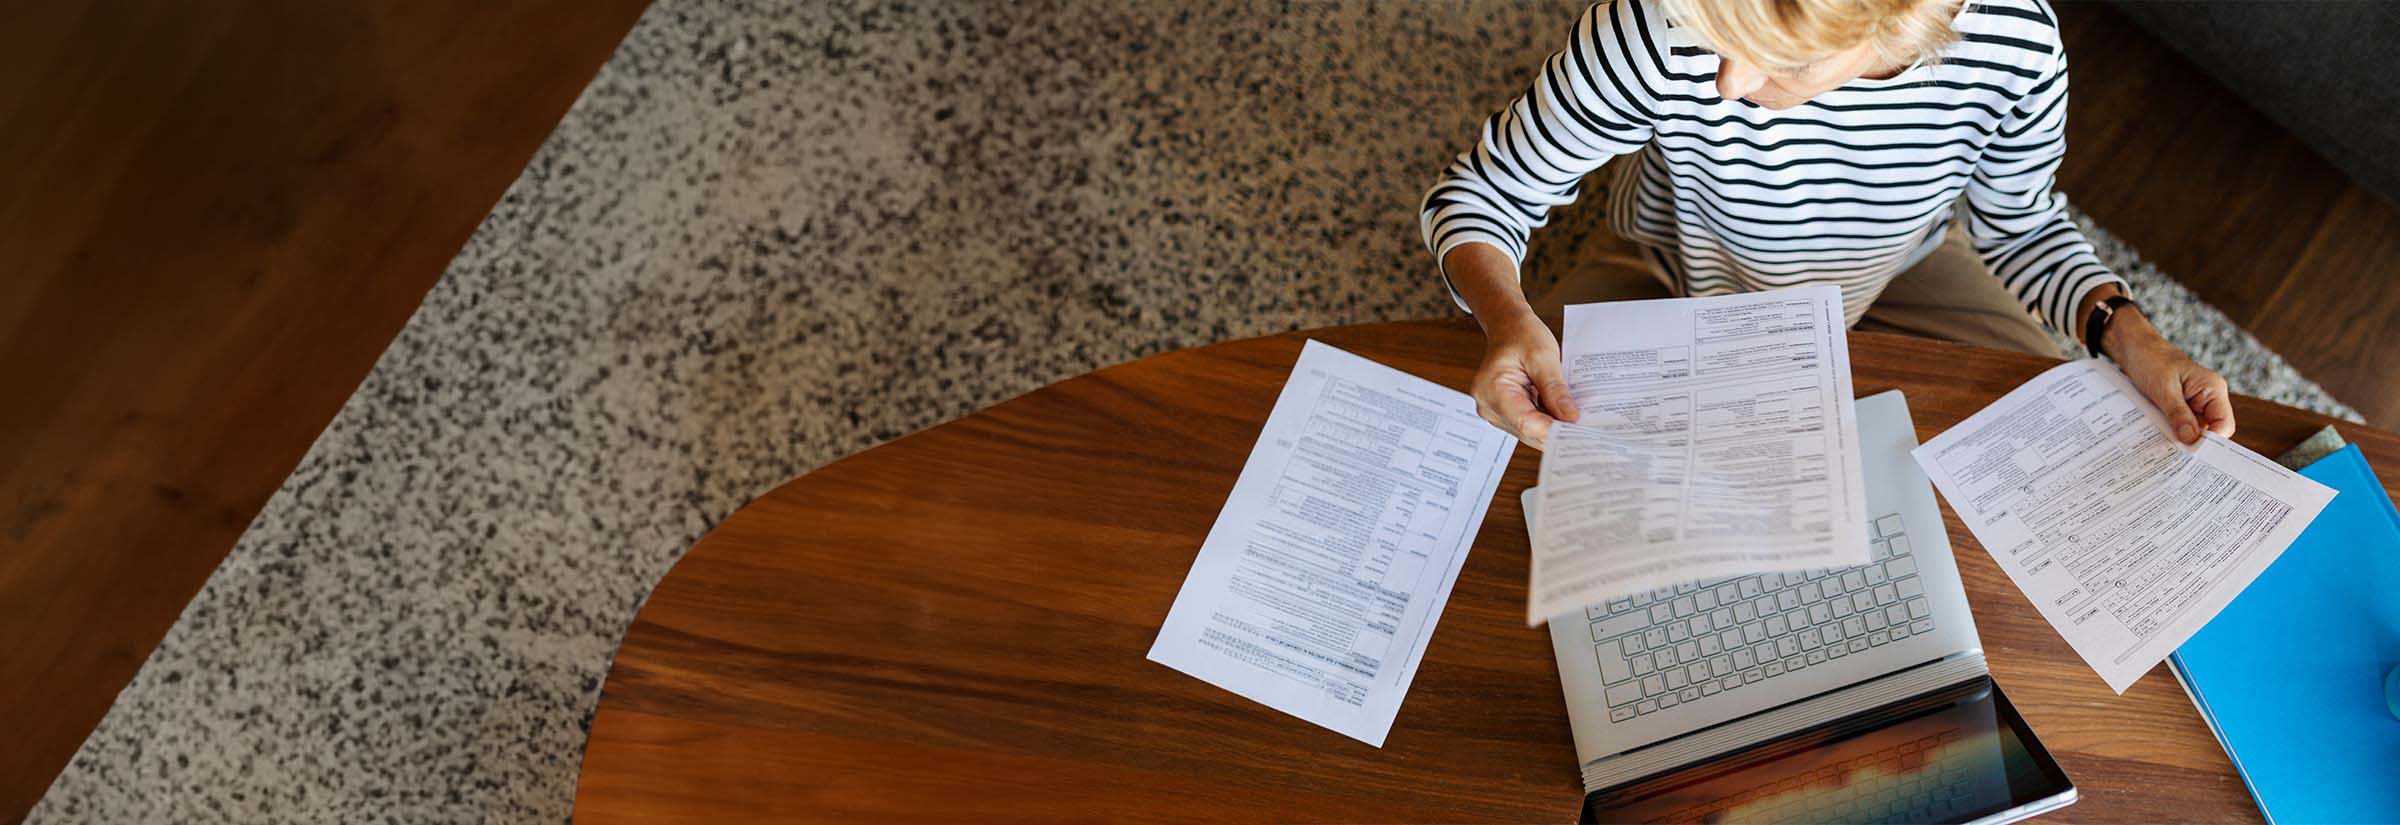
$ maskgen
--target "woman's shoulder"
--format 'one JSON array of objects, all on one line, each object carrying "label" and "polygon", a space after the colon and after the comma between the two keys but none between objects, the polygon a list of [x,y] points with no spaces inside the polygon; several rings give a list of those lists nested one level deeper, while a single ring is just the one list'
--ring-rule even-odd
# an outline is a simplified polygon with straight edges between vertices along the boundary
[{"label": "woman's shoulder", "polygon": [[1615,68],[1635,70],[1643,80],[1670,88],[1692,83],[1714,83],[1715,59],[1694,35],[1671,20],[1663,3],[1654,0],[1601,0],[1588,6],[1575,25],[1573,35],[1589,54],[1604,59]]},{"label": "woman's shoulder", "polygon": [[1945,61],[1985,67],[2037,80],[2054,72],[2064,59],[2063,42],[2055,14],[2047,0],[1967,0],[1954,23],[1961,39],[1944,53]]}]

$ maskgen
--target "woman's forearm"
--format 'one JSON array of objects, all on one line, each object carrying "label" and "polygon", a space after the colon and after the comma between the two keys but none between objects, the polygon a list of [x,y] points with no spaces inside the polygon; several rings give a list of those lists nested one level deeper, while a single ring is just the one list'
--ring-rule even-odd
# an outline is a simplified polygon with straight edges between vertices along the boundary
[{"label": "woman's forearm", "polygon": [[1501,249],[1485,243],[1465,243],[1450,249],[1442,262],[1451,284],[1487,334],[1526,323],[1539,323],[1521,289],[1515,264]]}]

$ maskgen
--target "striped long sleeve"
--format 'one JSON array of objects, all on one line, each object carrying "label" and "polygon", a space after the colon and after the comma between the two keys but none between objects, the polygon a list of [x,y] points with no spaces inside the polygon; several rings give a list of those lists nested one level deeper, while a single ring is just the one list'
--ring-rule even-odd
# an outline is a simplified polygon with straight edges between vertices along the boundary
[{"label": "striped long sleeve", "polygon": [[2075,309],[2089,290],[2111,282],[2124,289],[2126,283],[2100,262],[2092,245],[2068,215],[2066,197],[2052,188],[2065,151],[2068,75],[2063,52],[2059,52],[2032,92],[2006,114],[1966,187],[1967,227],[1974,246],[1992,272],[2029,308],[2058,329],[2076,335]]},{"label": "striped long sleeve", "polygon": [[1688,295],[1709,295],[1808,284],[1838,285],[1853,324],[1892,280],[1936,249],[1963,204],[1968,237],[1999,281],[2053,327],[2073,331],[2075,304],[2095,286],[2117,282],[2067,216],[2065,199],[2051,189],[2063,152],[2068,75],[2054,15],[2044,0],[1972,0],[1954,19],[1961,38],[1938,56],[1883,78],[1858,78],[1783,111],[1717,96],[1718,59],[1705,42],[1666,18],[1652,0],[1609,0],[1580,15],[1564,49],[1544,60],[1524,93],[1484,121],[1474,144],[1448,165],[1422,201],[1422,238],[1438,262],[1463,243],[1488,243],[1521,264],[1530,235],[1555,207],[1576,200],[1584,177],[1619,156],[1607,211],[1612,230],[1649,248],[1651,260]]},{"label": "striped long sleeve", "polygon": [[1616,156],[1637,150],[1651,139],[1650,114],[1646,101],[1652,83],[1625,58],[1639,29],[1619,17],[1657,12],[1627,5],[1598,5],[1587,10],[1573,26],[1569,47],[1548,57],[1527,91],[1485,121],[1476,144],[1456,158],[1426,195],[1421,211],[1421,231],[1438,264],[1458,245],[1480,242],[1493,245],[1521,264],[1531,230],[1543,226],[1549,209],[1575,201],[1583,177]]}]

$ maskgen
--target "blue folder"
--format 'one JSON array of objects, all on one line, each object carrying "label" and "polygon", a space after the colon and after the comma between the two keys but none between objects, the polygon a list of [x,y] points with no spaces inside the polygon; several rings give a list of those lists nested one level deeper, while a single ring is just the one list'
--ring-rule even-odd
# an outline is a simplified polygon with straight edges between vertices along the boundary
[{"label": "blue folder", "polygon": [[2400,662],[2400,515],[2354,444],[2319,460],[2301,473],[2339,492],[2288,550],[2170,658],[2171,666],[2240,772],[2265,818],[2274,823],[2400,822],[2400,721],[2386,708],[2384,674]]}]

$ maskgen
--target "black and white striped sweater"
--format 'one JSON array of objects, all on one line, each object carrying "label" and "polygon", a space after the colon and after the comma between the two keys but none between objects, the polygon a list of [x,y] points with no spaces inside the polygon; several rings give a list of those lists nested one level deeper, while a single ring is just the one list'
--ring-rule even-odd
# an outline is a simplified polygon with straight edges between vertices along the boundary
[{"label": "black and white striped sweater", "polygon": [[1653,1],[1616,0],[1593,6],[1576,22],[1568,48],[1547,60],[1528,91],[1485,122],[1479,142],[1447,167],[1422,204],[1423,237],[1438,261],[1460,243],[1488,243],[1521,262],[1530,230],[1543,225],[1548,209],[1575,200],[1583,177],[1619,155],[1639,153],[1615,168],[1608,217],[1617,232],[1642,244],[1688,295],[1713,295],[1801,284],[1838,284],[1853,324],[1893,277],[1919,261],[1941,241],[1962,193],[1971,243],[1996,275],[2029,309],[2061,330],[2071,330],[2077,300],[2097,285],[2123,282],[2101,264],[2051,186],[2063,154],[2067,68],[2054,16],[2044,0],[1974,0],[1955,21],[1963,38],[1939,57],[1884,80],[1860,78],[1784,112],[1717,97],[1717,58],[1688,30],[1671,24]]}]

